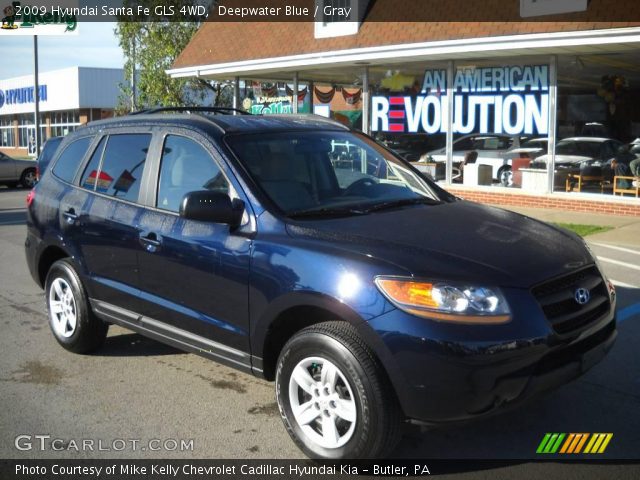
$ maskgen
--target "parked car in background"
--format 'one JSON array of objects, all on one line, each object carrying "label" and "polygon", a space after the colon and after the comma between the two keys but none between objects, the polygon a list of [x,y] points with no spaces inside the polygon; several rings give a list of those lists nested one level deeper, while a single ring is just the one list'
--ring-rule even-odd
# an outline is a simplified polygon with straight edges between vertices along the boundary
[{"label": "parked car in background", "polygon": [[517,158],[525,152],[532,160],[548,152],[548,137],[536,137],[521,141],[519,146],[511,148],[505,155],[510,159]]},{"label": "parked car in background", "polygon": [[13,158],[1,152],[0,153],[0,184],[4,184],[13,187],[21,185],[25,188],[32,188],[36,182],[36,163],[32,160],[23,160]]},{"label": "parked car in background", "polygon": [[[624,144],[618,140],[601,137],[570,137],[559,141],[556,146],[555,163],[555,179],[554,183],[558,186],[563,186],[568,175],[582,175],[594,177],[601,176],[606,180],[612,178],[611,159],[615,157]],[[545,154],[540,156],[536,160],[537,166],[545,169],[549,156]]]},{"label": "parked car in background", "polygon": [[[492,168],[492,177],[497,180],[501,179],[505,173],[511,171],[511,159],[507,154],[509,150],[520,146],[520,138],[506,135],[482,134],[469,134],[461,137],[453,142],[453,161],[454,165],[462,163],[467,152],[476,150],[479,154],[476,163],[480,165],[490,165]],[[446,147],[428,152],[422,160],[426,160],[430,157],[434,162],[446,162]]]},{"label": "parked car in background", "polygon": [[440,148],[446,144],[446,134],[436,134],[432,135],[424,134],[404,134],[389,137],[383,141],[385,145],[406,160],[412,162],[418,161],[423,154],[436,148]]},{"label": "parked car in background", "polygon": [[40,154],[37,159],[37,169],[36,173],[37,177],[37,181],[43,175],[45,171],[63,138],[64,137],[59,136],[57,137],[51,137],[46,141]]}]

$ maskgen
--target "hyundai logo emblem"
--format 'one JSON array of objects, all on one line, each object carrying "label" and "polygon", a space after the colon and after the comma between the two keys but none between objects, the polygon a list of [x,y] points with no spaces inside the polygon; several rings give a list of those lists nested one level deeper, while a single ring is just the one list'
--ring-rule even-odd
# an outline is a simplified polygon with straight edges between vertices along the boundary
[{"label": "hyundai logo emblem", "polygon": [[575,300],[578,304],[583,305],[589,302],[590,298],[590,293],[588,289],[584,288],[579,288],[575,290],[574,296]]}]

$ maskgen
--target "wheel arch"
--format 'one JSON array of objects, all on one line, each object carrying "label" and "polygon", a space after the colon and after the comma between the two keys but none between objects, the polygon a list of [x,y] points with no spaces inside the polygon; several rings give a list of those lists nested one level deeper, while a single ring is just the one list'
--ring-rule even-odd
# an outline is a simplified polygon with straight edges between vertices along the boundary
[{"label": "wheel arch", "polygon": [[41,287],[44,287],[46,277],[52,265],[58,260],[71,257],[69,253],[59,246],[55,245],[50,245],[44,249],[39,258],[37,267],[38,275],[38,279]]},{"label": "wheel arch", "polygon": [[328,321],[344,321],[356,326],[365,321],[360,315],[344,303],[323,294],[307,292],[292,292],[274,301],[262,316],[253,333],[252,350],[253,356],[262,370],[262,375],[267,379],[272,381],[275,377],[275,368],[281,349],[290,338],[302,329],[315,324]]}]

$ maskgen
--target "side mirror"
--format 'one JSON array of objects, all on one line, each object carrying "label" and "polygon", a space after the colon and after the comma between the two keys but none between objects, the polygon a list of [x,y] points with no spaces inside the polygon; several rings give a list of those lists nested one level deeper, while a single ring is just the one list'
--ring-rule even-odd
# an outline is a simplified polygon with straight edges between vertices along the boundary
[{"label": "side mirror", "polygon": [[244,203],[240,200],[232,201],[228,194],[206,190],[189,192],[184,196],[180,205],[179,212],[180,216],[187,219],[199,221],[227,224],[233,228],[240,225],[244,209]]}]

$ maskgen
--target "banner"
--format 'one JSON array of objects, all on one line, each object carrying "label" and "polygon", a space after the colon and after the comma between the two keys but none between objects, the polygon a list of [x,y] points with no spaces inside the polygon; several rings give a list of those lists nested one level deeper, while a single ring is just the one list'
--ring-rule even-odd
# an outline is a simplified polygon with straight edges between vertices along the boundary
[{"label": "banner", "polygon": [[[454,75],[453,132],[460,134],[477,133],[519,135],[548,135],[549,99],[549,84],[548,65],[522,66],[508,66],[458,69]],[[421,95],[404,95],[372,96],[372,131],[434,134],[447,131],[448,103],[446,79],[447,70],[427,70],[424,75]]]}]

